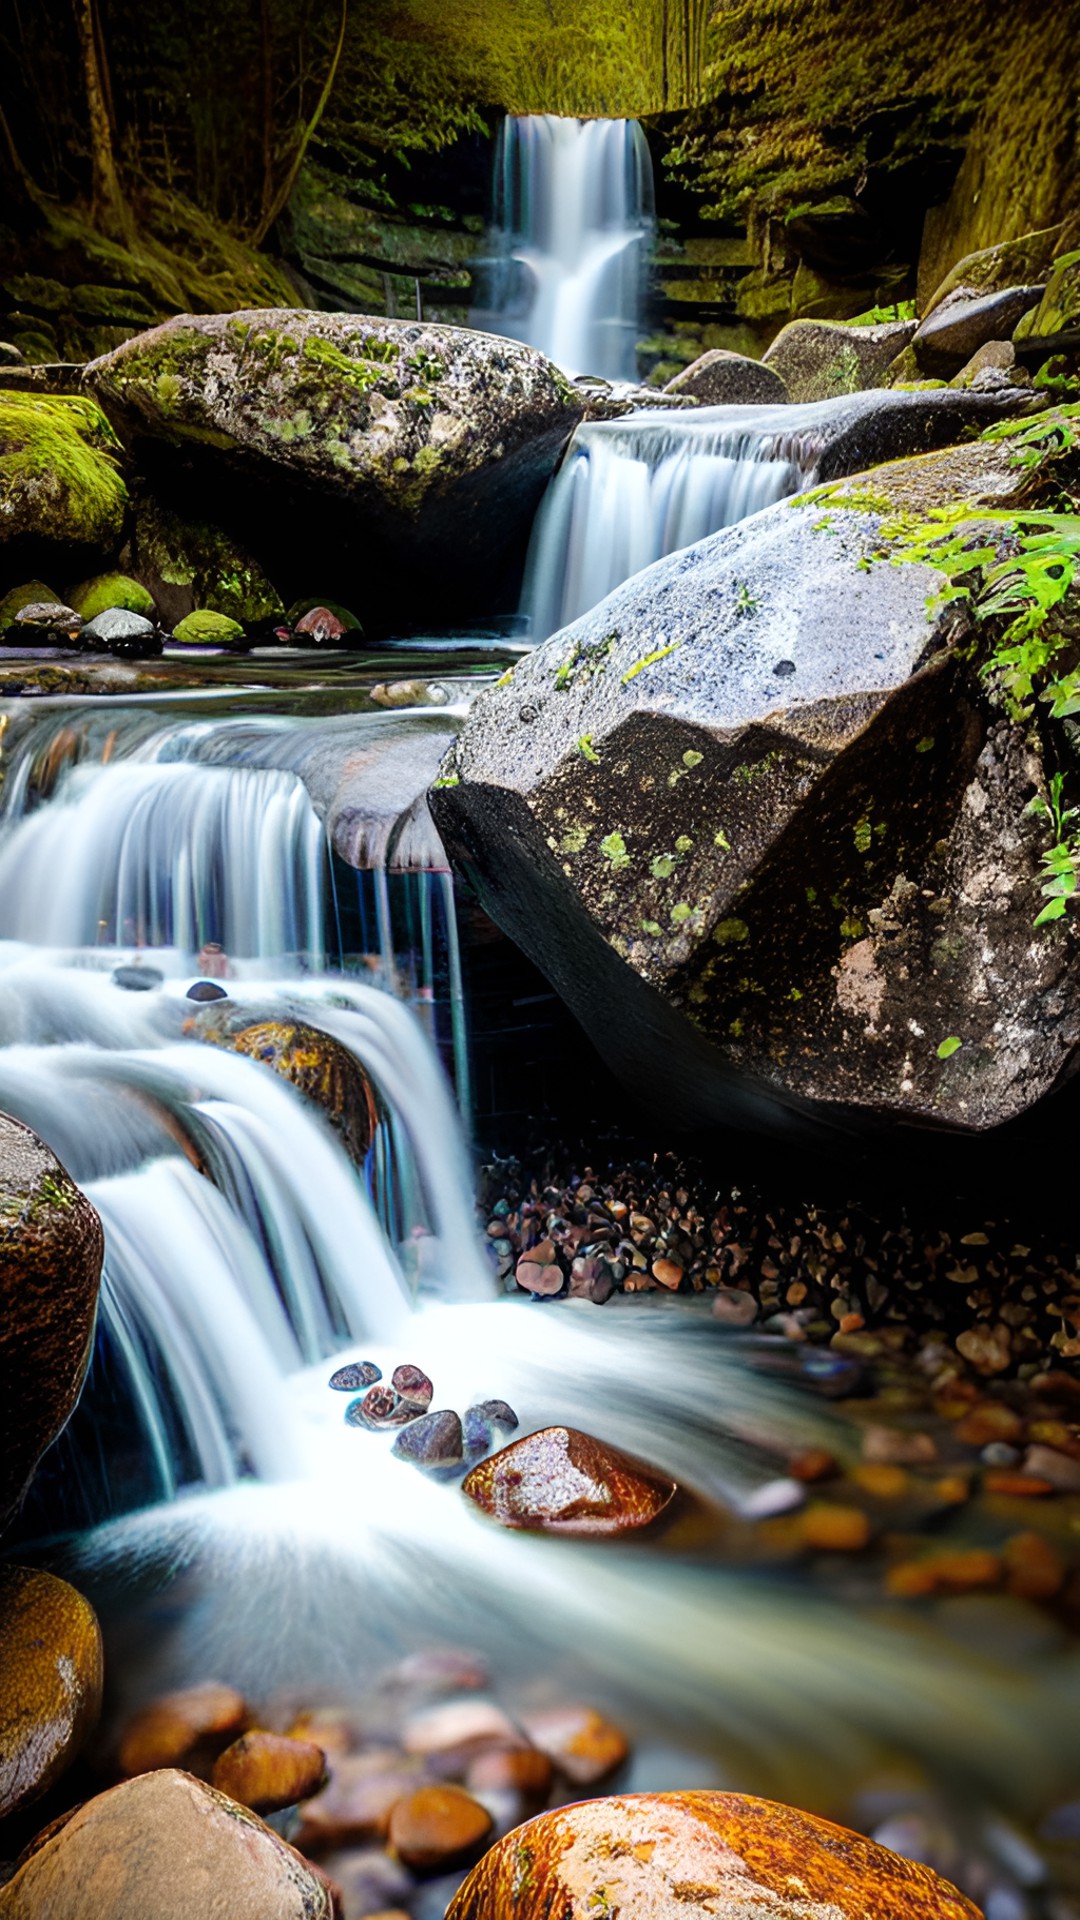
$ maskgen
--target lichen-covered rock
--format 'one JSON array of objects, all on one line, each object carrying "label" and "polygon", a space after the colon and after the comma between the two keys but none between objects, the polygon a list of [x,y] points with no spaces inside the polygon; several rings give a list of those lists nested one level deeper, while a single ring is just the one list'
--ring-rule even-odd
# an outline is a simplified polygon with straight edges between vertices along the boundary
[{"label": "lichen-covered rock", "polygon": [[827,399],[880,386],[887,369],[912,338],[917,324],[913,321],[900,321],[868,326],[847,325],[826,320],[806,319],[793,321],[784,327],[763,356],[763,364],[782,378],[791,400],[799,403]]},{"label": "lichen-covered rock", "polygon": [[741,354],[723,349],[711,349],[700,356],[666,384],[665,393],[688,396],[702,405],[736,404],[782,404],[790,398],[785,382],[775,368]]},{"label": "lichen-covered rock", "polygon": [[106,650],[118,658],[133,660],[149,658],[159,654],[162,649],[161,637],[153,622],[143,615],[117,607],[110,607],[99,613],[83,627],[79,638],[84,647]]},{"label": "lichen-covered rock", "polygon": [[4,1411],[4,1441],[0,1477],[0,1521],[17,1505],[43,1452],[61,1431],[76,1404],[90,1357],[103,1255],[103,1234],[98,1214],[47,1146],[26,1125],[0,1114],[0,1404]]},{"label": "lichen-covered rock", "polygon": [[72,605],[87,623],[101,613],[115,608],[152,618],[154,611],[153,595],[141,583],[121,573],[115,572],[93,577],[72,590],[70,597]]},{"label": "lichen-covered rock", "polygon": [[489,1516],[510,1529],[592,1535],[621,1534],[652,1524],[669,1505],[677,1489],[674,1480],[650,1466],[574,1428],[553,1427],[522,1437],[471,1470],[464,1483],[464,1492]]},{"label": "lichen-covered rock", "polygon": [[1034,932],[1044,834],[1027,807],[1048,781],[1040,754],[991,702],[960,608],[932,604],[947,577],[924,562],[889,563],[896,526],[954,498],[1010,500],[1009,450],[981,447],[883,468],[771,509],[652,566],[526,659],[475,703],[430,800],[445,846],[492,916],[544,970],[621,1077],[681,1122],[781,1121],[772,1101],[818,1117],[840,1113],[982,1130],[1021,1113],[1066,1077],[1080,1050],[1080,998],[1073,929]]},{"label": "lichen-covered rock", "polygon": [[244,638],[244,630],[240,623],[225,615],[199,607],[183,618],[173,629],[172,640],[176,643],[187,646],[229,646]]},{"label": "lichen-covered rock", "polygon": [[6,1817],[40,1796],[62,1775],[95,1727],[101,1703],[103,1672],[101,1635],[93,1608],[72,1586],[48,1573],[15,1566],[0,1567],[0,1817]]},{"label": "lichen-covered rock", "polygon": [[183,316],[132,340],[87,368],[87,384],[133,435],[157,443],[158,462],[177,479],[181,453],[197,461],[201,488],[216,480],[230,526],[244,511],[262,552],[280,540],[283,517],[303,512],[308,565],[340,544],[344,532],[364,541],[365,579],[388,595],[393,585],[399,608],[426,593],[431,605],[467,587],[475,594],[490,590],[490,574],[505,565],[505,549],[526,535],[540,493],[563,443],[584,410],[584,401],[562,374],[533,349],[508,339],[454,328],[345,314],[262,310],[228,315]]},{"label": "lichen-covered rock", "polygon": [[52,557],[93,553],[110,556],[121,543],[128,492],[119,467],[120,443],[98,405],[89,397],[28,395],[0,390],[0,550],[9,549],[47,563]]},{"label": "lichen-covered rock", "polygon": [[448,1908],[447,1920],[543,1920],[557,1912],[561,1920],[592,1920],[599,1913],[625,1920],[744,1920],[750,1913],[758,1920],[867,1920],[979,1920],[974,1905],[931,1870],[832,1823],[783,1805],[739,1795],[703,1791],[618,1796],[582,1803],[542,1814],[496,1843],[470,1875]]},{"label": "lichen-covered rock", "polygon": [[27,1860],[0,1893],[0,1920],[126,1920],[137,1914],[153,1920],[208,1920],[217,1914],[232,1920],[333,1920],[334,1903],[330,1888],[301,1857],[248,1809],[184,1772],[165,1770],[133,1778],[85,1803]]}]

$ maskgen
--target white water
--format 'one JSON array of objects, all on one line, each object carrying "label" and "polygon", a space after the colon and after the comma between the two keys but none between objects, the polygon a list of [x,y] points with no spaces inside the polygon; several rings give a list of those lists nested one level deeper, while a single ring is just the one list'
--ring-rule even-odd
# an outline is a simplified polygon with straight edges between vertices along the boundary
[{"label": "white water", "polygon": [[652,178],[648,146],[639,124],[628,120],[579,120],[546,114],[506,118],[499,132],[495,162],[493,259],[487,263],[489,293],[471,317],[472,325],[533,344],[571,375],[589,373],[616,380],[634,378],[648,245],[652,230]]},{"label": "white water", "polygon": [[[626,579],[656,561],[754,513],[810,483],[811,473],[801,463],[807,457],[797,438],[797,423],[813,410],[717,407],[679,414],[646,411],[626,420],[591,422],[578,428],[539,509],[531,540],[522,602],[532,638],[539,642],[591,609]],[[794,415],[796,438],[788,429]]]}]

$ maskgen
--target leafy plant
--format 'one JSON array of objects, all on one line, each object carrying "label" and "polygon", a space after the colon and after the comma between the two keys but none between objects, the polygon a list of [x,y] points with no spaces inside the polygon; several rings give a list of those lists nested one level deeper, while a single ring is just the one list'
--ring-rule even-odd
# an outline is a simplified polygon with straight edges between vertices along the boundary
[{"label": "leafy plant", "polygon": [[1063,776],[1059,771],[1051,777],[1048,801],[1038,794],[1030,803],[1026,811],[1050,822],[1055,844],[1042,854],[1043,883],[1041,889],[1048,902],[1034,922],[1038,926],[1064,917],[1069,899],[1077,892],[1080,869],[1080,807],[1065,807],[1063,799]]}]

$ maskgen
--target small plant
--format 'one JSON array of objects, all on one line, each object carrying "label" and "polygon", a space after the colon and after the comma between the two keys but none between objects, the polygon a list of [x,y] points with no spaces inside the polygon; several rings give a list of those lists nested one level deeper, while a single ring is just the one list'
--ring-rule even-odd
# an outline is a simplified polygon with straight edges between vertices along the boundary
[{"label": "small plant", "polygon": [[1048,902],[1036,918],[1035,925],[1039,926],[1063,917],[1070,899],[1076,894],[1080,870],[1080,808],[1063,804],[1063,775],[1059,772],[1051,776],[1048,801],[1038,794],[1029,804],[1026,812],[1044,819],[1050,824],[1055,844],[1041,855],[1043,885],[1040,890]]}]

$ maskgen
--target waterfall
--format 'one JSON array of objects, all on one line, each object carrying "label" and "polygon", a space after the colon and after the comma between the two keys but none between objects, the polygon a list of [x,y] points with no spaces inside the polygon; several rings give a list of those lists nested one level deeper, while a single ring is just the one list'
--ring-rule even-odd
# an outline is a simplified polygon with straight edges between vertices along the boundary
[{"label": "waterfall", "polygon": [[482,265],[481,280],[487,287],[471,317],[472,325],[533,344],[569,374],[591,373],[615,380],[634,379],[647,250],[652,228],[652,175],[648,147],[639,123],[627,120],[581,120],[545,114],[506,118],[501,126],[496,149],[491,257]]}]

